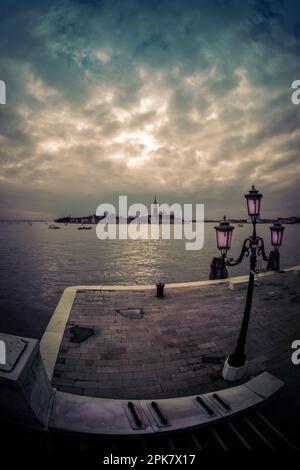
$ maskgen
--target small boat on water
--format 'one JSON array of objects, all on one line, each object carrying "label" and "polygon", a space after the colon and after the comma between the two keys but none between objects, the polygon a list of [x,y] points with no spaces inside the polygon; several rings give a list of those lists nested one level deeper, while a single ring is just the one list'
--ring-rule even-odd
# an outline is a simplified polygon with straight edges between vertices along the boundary
[{"label": "small boat on water", "polygon": [[81,226],[77,228],[79,229],[77,230],[91,230],[92,227],[87,227],[82,224],[86,223],[86,219],[82,218],[81,219]]},{"label": "small boat on water", "polygon": [[48,227],[48,229],[59,229],[62,227],[57,226],[54,224],[50,224]]}]

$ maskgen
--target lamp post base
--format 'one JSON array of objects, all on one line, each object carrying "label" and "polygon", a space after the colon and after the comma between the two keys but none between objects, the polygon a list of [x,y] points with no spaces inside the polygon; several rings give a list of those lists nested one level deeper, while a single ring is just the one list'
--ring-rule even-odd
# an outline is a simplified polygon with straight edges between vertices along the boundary
[{"label": "lamp post base", "polygon": [[223,369],[222,376],[224,380],[233,382],[241,379],[245,373],[247,366],[247,362],[246,360],[245,364],[239,367],[234,367],[230,366],[228,362],[228,358],[227,358]]}]

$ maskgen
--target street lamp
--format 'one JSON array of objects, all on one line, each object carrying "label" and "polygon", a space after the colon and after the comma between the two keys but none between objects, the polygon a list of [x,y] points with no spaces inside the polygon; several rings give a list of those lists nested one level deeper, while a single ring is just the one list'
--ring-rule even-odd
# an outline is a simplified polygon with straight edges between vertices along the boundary
[{"label": "street lamp", "polygon": [[215,227],[217,239],[217,246],[220,251],[221,251],[222,257],[226,256],[228,250],[230,249],[234,227],[229,224],[231,223],[226,220],[226,216],[224,216],[223,221],[220,222],[219,226]]},{"label": "street lamp", "polygon": [[270,228],[271,232],[271,240],[272,246],[276,249],[274,250],[278,250],[282,243],[284,228],[279,222],[275,222]]},{"label": "street lamp", "polygon": [[248,214],[253,222],[255,220],[260,216],[260,212],[261,200],[263,196],[258,192],[254,186],[253,185],[251,189],[245,196],[247,203]]},{"label": "street lamp", "polygon": [[281,223],[277,222],[276,222],[270,227],[271,233],[271,243],[274,249],[274,250],[270,252],[267,269],[274,270],[279,270],[280,266],[280,258],[279,247],[281,246],[283,237],[284,227],[282,227]]},{"label": "street lamp", "polygon": [[[254,281],[256,270],[257,259],[260,255],[265,262],[270,259],[266,256],[263,239],[257,235],[256,230],[257,219],[259,218],[262,195],[253,187],[245,196],[247,203],[248,213],[252,223],[252,235],[244,240],[240,256],[235,260],[231,258],[226,259],[227,253],[231,245],[233,230],[234,229],[226,219],[226,218],[216,227],[217,243],[218,248],[221,252],[222,258],[227,266],[235,266],[241,262],[245,256],[250,258],[250,270],[245,309],[241,328],[236,347],[233,353],[227,359],[225,363],[222,375],[225,380],[233,381],[238,380],[244,375],[246,369],[247,363],[245,351],[245,347],[253,297]],[[284,229],[278,221],[271,228],[271,242],[277,254],[282,243],[283,233]],[[279,261],[276,266],[279,270]]]}]

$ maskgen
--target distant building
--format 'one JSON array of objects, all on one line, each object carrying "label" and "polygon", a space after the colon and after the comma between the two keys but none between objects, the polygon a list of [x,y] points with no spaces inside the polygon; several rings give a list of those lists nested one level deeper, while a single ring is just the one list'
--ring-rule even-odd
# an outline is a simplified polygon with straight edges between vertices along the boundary
[{"label": "distant building", "polygon": [[154,201],[152,205],[152,212],[151,216],[154,218],[158,218],[159,215],[158,206],[156,195],[155,196]]}]

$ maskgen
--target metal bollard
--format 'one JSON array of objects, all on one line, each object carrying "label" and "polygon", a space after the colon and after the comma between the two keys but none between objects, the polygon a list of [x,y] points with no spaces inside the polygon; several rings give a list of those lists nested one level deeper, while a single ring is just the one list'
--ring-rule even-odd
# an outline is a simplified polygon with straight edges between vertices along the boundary
[{"label": "metal bollard", "polygon": [[164,295],[164,290],[165,284],[160,280],[159,279],[156,283],[157,293],[157,297],[162,298]]}]

